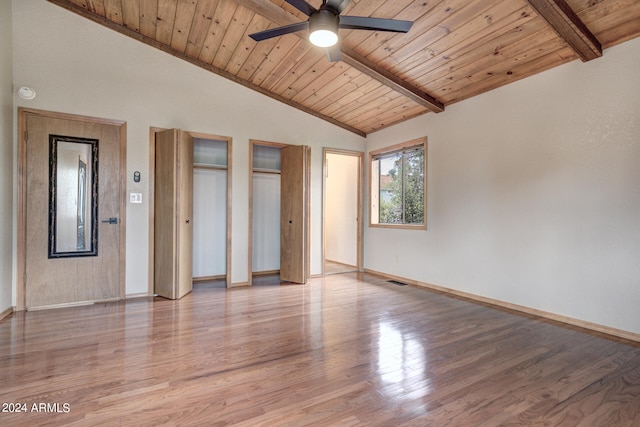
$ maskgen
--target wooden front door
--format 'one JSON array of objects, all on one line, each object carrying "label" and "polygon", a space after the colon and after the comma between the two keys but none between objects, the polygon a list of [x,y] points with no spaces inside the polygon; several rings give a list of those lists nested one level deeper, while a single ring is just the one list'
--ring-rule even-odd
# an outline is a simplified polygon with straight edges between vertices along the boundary
[{"label": "wooden front door", "polygon": [[281,190],[280,235],[280,280],[297,283],[306,283],[309,273],[309,170],[310,148],[306,146],[289,146],[281,148]]},{"label": "wooden front door", "polygon": [[187,132],[175,129],[156,132],[155,151],[155,165],[154,250],[154,293],[165,298],[178,299],[192,290],[193,219],[193,139]]},{"label": "wooden front door", "polygon": [[20,110],[21,125],[26,131],[21,141],[21,200],[19,257],[24,264],[24,307],[30,309],[124,298],[124,202],[122,197],[124,185],[121,180],[121,168],[124,164],[125,124],[121,122],[44,112]]}]

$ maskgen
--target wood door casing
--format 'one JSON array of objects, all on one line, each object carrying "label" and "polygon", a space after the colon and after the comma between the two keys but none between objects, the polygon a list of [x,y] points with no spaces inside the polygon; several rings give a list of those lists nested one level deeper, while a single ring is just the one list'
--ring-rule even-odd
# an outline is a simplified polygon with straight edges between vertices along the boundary
[{"label": "wood door casing", "polygon": [[309,273],[309,187],[309,166],[310,148],[306,146],[288,146],[281,149],[281,189],[280,234],[280,280],[298,283],[306,283]]},{"label": "wood door casing", "polygon": [[[121,175],[123,159],[123,124],[106,120],[52,113],[20,110],[20,117],[24,117],[25,139],[20,162],[25,164],[21,174],[21,195],[24,199],[24,208],[21,212],[20,224],[24,224],[23,231],[19,231],[19,240],[25,239],[19,250],[19,259],[24,259],[24,304],[26,309],[45,308],[50,306],[119,299],[124,298],[123,276],[124,264],[123,248],[124,244],[123,222],[124,216]],[[51,134],[98,139],[98,215],[96,219],[98,228],[97,256],[89,256],[66,258],[49,258],[47,249],[49,240],[49,138]],[[118,224],[101,223],[101,219],[118,218]]]},{"label": "wood door casing", "polygon": [[179,299],[192,290],[192,248],[193,178],[193,138],[187,133],[176,128],[156,133],[155,155],[154,212],[154,292],[163,297],[171,299]]}]

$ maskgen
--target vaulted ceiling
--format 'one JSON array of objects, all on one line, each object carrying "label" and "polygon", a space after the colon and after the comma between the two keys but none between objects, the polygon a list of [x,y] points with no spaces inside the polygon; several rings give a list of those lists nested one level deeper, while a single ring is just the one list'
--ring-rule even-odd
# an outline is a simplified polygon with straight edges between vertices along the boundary
[{"label": "vaulted ceiling", "polygon": [[[306,16],[283,0],[48,0],[84,17],[285,103],[363,136],[389,126],[426,113],[442,111],[449,105],[576,59],[588,61],[602,56],[603,49],[640,36],[640,0],[352,0],[342,14],[409,20],[415,23],[407,34],[356,30],[339,30],[342,61],[328,62],[324,50],[309,43],[305,31],[257,42],[248,35],[267,29],[307,20]],[[308,0],[318,9],[323,0]]]}]

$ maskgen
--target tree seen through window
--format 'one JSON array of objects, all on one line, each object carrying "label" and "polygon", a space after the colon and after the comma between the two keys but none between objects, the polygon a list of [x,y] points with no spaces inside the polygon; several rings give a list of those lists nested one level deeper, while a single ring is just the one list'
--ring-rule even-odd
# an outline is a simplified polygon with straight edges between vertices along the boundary
[{"label": "tree seen through window", "polygon": [[372,224],[393,225],[425,225],[425,142],[421,144],[403,148],[397,151],[388,154],[382,153],[372,156],[372,207],[378,212],[372,212]]}]

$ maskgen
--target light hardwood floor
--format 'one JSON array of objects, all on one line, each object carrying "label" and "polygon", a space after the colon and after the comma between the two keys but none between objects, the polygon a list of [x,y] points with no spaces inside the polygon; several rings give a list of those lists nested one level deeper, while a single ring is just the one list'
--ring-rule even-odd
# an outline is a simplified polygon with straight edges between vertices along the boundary
[{"label": "light hardwood floor", "polygon": [[[27,404],[27,413],[0,413],[0,425],[112,425],[370,426],[485,426],[512,425],[566,426],[640,426],[640,346],[432,292],[409,286],[397,286],[370,275],[346,274],[312,279],[307,285],[267,286],[228,289],[202,284],[181,300],[142,300],[14,314],[0,322],[0,403]],[[34,403],[47,403],[59,413],[31,412]]]},{"label": "light hardwood floor", "polygon": [[325,267],[324,274],[326,275],[335,274],[339,274],[353,272],[357,272],[357,267],[356,267],[341,263],[327,260],[325,263]]}]

